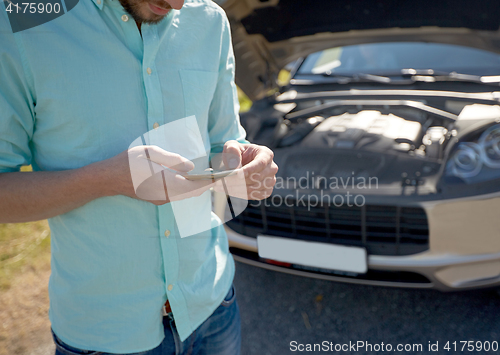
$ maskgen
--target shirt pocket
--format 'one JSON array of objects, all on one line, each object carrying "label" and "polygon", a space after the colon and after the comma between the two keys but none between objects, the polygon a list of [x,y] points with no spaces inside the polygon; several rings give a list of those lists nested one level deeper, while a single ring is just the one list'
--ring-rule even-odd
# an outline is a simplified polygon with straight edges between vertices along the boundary
[{"label": "shirt pocket", "polygon": [[208,117],[210,106],[213,99],[217,83],[218,72],[207,71],[188,69],[180,69],[180,75],[182,83],[183,95],[184,99],[185,117],[195,115],[199,123],[200,128],[207,127]]}]

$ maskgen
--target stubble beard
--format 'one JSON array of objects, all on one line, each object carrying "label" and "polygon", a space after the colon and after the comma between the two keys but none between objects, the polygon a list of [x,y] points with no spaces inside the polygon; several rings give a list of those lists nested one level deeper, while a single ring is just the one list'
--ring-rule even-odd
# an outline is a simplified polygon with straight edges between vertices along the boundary
[{"label": "stubble beard", "polygon": [[149,3],[145,0],[119,0],[121,4],[125,10],[137,23],[156,24],[163,20],[166,16],[157,15],[151,12],[151,17],[145,18],[142,13],[141,8],[145,7],[143,5]]}]

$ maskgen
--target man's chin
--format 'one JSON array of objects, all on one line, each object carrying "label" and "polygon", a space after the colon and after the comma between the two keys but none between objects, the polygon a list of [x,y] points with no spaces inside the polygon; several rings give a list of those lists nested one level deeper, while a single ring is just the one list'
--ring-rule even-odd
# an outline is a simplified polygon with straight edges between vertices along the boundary
[{"label": "man's chin", "polygon": [[153,17],[152,15],[151,17],[147,19],[143,19],[141,22],[145,24],[149,24],[154,25],[152,24],[157,24],[163,20],[166,16],[167,15],[163,16],[156,15]]},{"label": "man's chin", "polygon": [[153,12],[148,3],[144,12],[148,14],[142,17],[142,18],[140,22],[148,24],[156,24],[160,22],[167,16],[170,11],[167,11],[163,13],[157,13]]},{"label": "man's chin", "polygon": [[155,14],[149,6],[149,2],[145,0],[139,3],[135,3],[134,1],[130,0],[119,0],[124,8],[132,17],[137,23],[156,24],[162,21],[167,15],[163,15]]}]

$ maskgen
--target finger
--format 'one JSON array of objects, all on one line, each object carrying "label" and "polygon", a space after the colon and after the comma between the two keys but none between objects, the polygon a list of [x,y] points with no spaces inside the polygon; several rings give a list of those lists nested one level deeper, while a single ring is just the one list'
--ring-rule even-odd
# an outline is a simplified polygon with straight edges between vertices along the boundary
[{"label": "finger", "polygon": [[215,184],[212,180],[190,180],[181,175],[165,170],[161,172],[164,174],[165,186],[168,189],[179,191],[184,193],[201,189],[208,189]]},{"label": "finger", "polygon": [[244,172],[247,179],[251,174],[258,173],[262,172],[267,166],[272,164],[274,156],[272,151],[266,147],[259,147],[257,154],[254,159],[244,166],[243,167]]},{"label": "finger", "polygon": [[273,183],[270,179],[270,182],[265,184],[254,186],[248,186],[247,189],[249,195],[252,192],[257,192],[272,191],[274,188],[275,187],[274,182]]},{"label": "finger", "polygon": [[236,169],[240,167],[242,159],[241,158],[241,144],[234,140],[232,140],[225,143],[223,151],[223,161],[225,165],[228,169]]},{"label": "finger", "polygon": [[[211,180],[191,181],[180,175],[170,170],[162,168],[159,172],[151,175],[140,184],[136,189],[136,196],[140,199],[153,202],[153,203],[158,204],[166,203],[168,201],[175,201],[187,198],[199,196],[209,189],[213,184]],[[157,163],[149,162],[150,163],[159,166]]]},{"label": "finger", "polygon": [[182,172],[188,172],[194,169],[194,165],[191,161],[184,157],[178,154],[169,152],[162,149],[156,146],[144,146],[147,158],[152,161],[156,163],[167,167],[174,170]]},{"label": "finger", "polygon": [[193,197],[197,197],[204,193],[211,188],[214,184],[211,180],[207,180],[191,181],[186,179],[182,176],[168,171],[169,170],[162,170],[164,187],[166,191],[170,201],[176,201],[185,199]]},{"label": "finger", "polygon": [[251,173],[247,178],[246,176],[247,184],[250,186],[265,183],[267,184],[270,179],[274,179],[278,171],[278,167],[273,161],[270,165],[266,166],[266,168],[260,172],[258,173]]}]

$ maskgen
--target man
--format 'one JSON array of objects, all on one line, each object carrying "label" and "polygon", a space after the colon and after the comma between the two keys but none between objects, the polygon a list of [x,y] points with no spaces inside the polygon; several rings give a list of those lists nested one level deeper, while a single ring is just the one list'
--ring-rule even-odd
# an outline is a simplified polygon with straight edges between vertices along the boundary
[{"label": "man", "polygon": [[[133,183],[130,167],[145,160],[183,172],[191,170],[194,165],[181,154],[145,141],[143,146],[130,148],[133,141],[189,116],[195,116],[207,156],[222,151],[233,158],[225,160],[230,168],[241,167],[250,199],[264,199],[271,193],[277,171],[272,152],[267,148],[246,143],[238,118],[238,107],[234,76],[234,63],[228,23],[223,10],[208,0],[108,0],[83,0],[68,13],[43,25],[13,34],[4,7],[0,9],[0,223],[15,223],[49,218],[52,246],[52,272],[49,285],[51,321],[58,354],[239,354],[239,315],[232,286],[234,263],[228,251],[227,238],[216,217],[210,215],[214,228],[181,239],[176,217],[179,210],[195,224],[206,217],[206,207],[212,181],[190,181],[170,169],[164,169],[143,183],[149,193],[139,194]],[[189,142],[191,126],[174,133],[179,142]],[[35,168],[33,173],[19,173],[19,167],[30,164]],[[184,204],[174,213],[176,202]],[[160,176],[161,188],[153,182]]]}]

